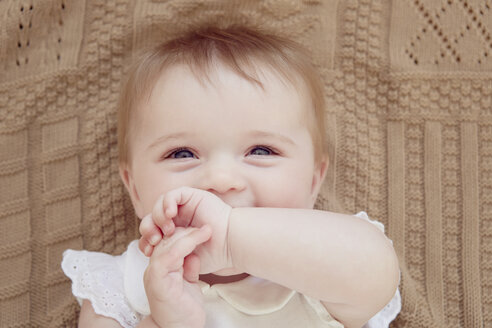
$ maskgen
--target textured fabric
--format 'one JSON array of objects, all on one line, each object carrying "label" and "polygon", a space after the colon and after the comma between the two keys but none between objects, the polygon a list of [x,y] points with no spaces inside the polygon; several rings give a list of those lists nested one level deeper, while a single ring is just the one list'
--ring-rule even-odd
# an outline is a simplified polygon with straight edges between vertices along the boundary
[{"label": "textured fabric", "polygon": [[[321,302],[271,282],[251,276],[235,283],[210,285],[199,280],[204,299],[204,306],[207,316],[205,328],[253,327],[310,327],[343,328],[342,324],[333,319]],[[143,274],[150,260],[138,250],[138,239],[130,243],[126,252],[119,256],[111,256],[105,253],[67,250],[63,253],[62,270],[72,281],[72,292],[79,302],[83,299],[89,299],[96,313],[115,319],[125,328],[135,327],[144,315],[149,315],[150,311],[143,283]],[[401,297],[398,289],[391,301],[362,328],[387,328],[401,310]],[[364,211],[355,215],[376,225],[384,234],[384,225],[378,221],[370,220]]]},{"label": "textured fabric", "polygon": [[325,84],[327,124],[331,148],[331,165],[317,207],[328,209],[327,194],[334,191],[347,212],[365,211],[385,224],[399,256],[402,273],[402,311],[391,327],[492,327],[492,317],[492,175],[492,6],[489,1],[385,0],[0,0],[0,327],[75,327],[79,308],[59,265],[64,249],[73,248],[120,254],[137,235],[136,220],[117,173],[115,105],[120,82],[132,58],[146,47],[168,39],[191,24],[208,21],[258,25],[301,42],[312,52]]},{"label": "textured fabric", "polygon": [[104,253],[98,252],[76,251],[68,249],[63,254],[62,269],[66,276],[72,280],[72,292],[81,306],[84,299],[90,301],[95,313],[116,319],[124,328],[131,327],[135,327],[142,318],[142,313],[130,305],[125,295],[124,282],[124,272],[126,264],[127,253],[118,256],[114,256]]}]

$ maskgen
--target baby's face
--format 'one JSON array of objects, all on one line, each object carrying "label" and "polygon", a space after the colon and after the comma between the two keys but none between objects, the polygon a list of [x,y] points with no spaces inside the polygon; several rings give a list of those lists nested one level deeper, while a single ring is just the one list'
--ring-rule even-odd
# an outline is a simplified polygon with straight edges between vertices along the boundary
[{"label": "baby's face", "polygon": [[126,181],[137,215],[141,218],[152,211],[153,206],[160,195],[180,186],[187,186],[210,191],[233,207],[283,207],[312,208],[324,173],[324,166],[315,165],[312,140],[308,128],[309,101],[291,86],[285,84],[272,74],[265,73],[262,79],[265,91],[221,66],[211,77],[213,84],[201,85],[192,73],[185,66],[176,66],[167,70],[159,79],[147,104],[139,109],[136,129],[130,144],[132,157],[130,166],[126,173]]}]

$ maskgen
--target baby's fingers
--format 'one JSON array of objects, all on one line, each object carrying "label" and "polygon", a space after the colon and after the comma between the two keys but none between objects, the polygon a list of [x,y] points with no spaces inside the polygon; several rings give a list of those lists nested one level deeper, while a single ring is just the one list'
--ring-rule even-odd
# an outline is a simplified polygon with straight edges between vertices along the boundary
[{"label": "baby's fingers", "polygon": [[195,283],[199,280],[200,264],[200,260],[199,258],[196,254],[192,253],[191,254],[186,257],[185,257],[183,265],[183,278],[187,281],[191,283]]},{"label": "baby's fingers", "polygon": [[177,210],[170,213],[168,209],[169,205],[169,200],[166,200],[165,196],[161,195],[158,200],[155,204],[152,211],[152,219],[154,224],[158,226],[162,230],[163,234],[167,236],[171,235],[174,231],[175,226],[172,220],[177,214]]},{"label": "baby's fingers", "polygon": [[191,254],[197,246],[207,241],[211,236],[211,230],[208,226],[204,226],[199,229],[194,228],[180,229],[168,239],[164,239],[159,245],[155,247],[154,252],[151,258],[151,262],[154,259],[160,262],[159,264],[170,272],[181,269],[184,263],[185,257]]},{"label": "baby's fingers", "polygon": [[149,257],[152,255],[154,248],[154,246],[149,244],[147,240],[143,237],[142,237],[139,239],[138,246],[140,250],[145,256]]},{"label": "baby's fingers", "polygon": [[142,219],[139,227],[139,231],[142,236],[142,238],[146,240],[148,244],[152,245],[153,246],[157,245],[161,240],[162,238],[162,232],[160,228],[155,224],[151,215],[147,215]]}]

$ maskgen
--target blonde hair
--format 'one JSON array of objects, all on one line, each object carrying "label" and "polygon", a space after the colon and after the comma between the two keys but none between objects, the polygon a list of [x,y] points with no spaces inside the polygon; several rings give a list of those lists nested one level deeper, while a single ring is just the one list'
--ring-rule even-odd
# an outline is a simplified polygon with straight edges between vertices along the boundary
[{"label": "blonde hair", "polygon": [[182,36],[161,44],[146,53],[132,66],[121,91],[118,107],[118,141],[119,161],[120,165],[128,165],[131,157],[129,143],[131,133],[134,125],[129,123],[135,118],[134,113],[144,101],[149,98],[157,79],[167,67],[178,64],[183,64],[189,67],[195,76],[201,81],[205,78],[210,80],[210,69],[212,64],[217,61],[229,68],[243,78],[264,88],[256,73],[259,64],[278,74],[295,87],[304,84],[312,103],[313,112],[309,114],[310,118],[309,127],[312,137],[315,154],[315,161],[319,162],[327,153],[327,147],[325,134],[324,101],[322,82],[315,68],[311,63],[308,55],[302,47],[291,40],[242,26],[233,26],[226,28],[208,26],[195,29]]}]

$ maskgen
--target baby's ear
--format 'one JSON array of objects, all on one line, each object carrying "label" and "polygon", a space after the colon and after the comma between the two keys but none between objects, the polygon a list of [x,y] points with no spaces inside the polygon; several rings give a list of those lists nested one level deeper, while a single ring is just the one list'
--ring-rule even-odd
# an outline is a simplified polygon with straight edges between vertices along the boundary
[{"label": "baby's ear", "polygon": [[126,166],[127,165],[121,164],[119,166],[119,174],[121,179],[125,186],[127,190],[128,192],[129,190],[129,173]]},{"label": "baby's ear", "polygon": [[121,164],[119,167],[119,173],[122,180],[130,196],[136,214],[140,219],[143,218],[141,202],[133,180],[132,174],[127,165]]},{"label": "baby's ear", "polygon": [[315,202],[323,182],[326,176],[328,165],[329,167],[329,160],[328,156],[324,156],[318,163],[315,163],[315,167],[313,176],[312,185],[311,196],[313,203]]}]

